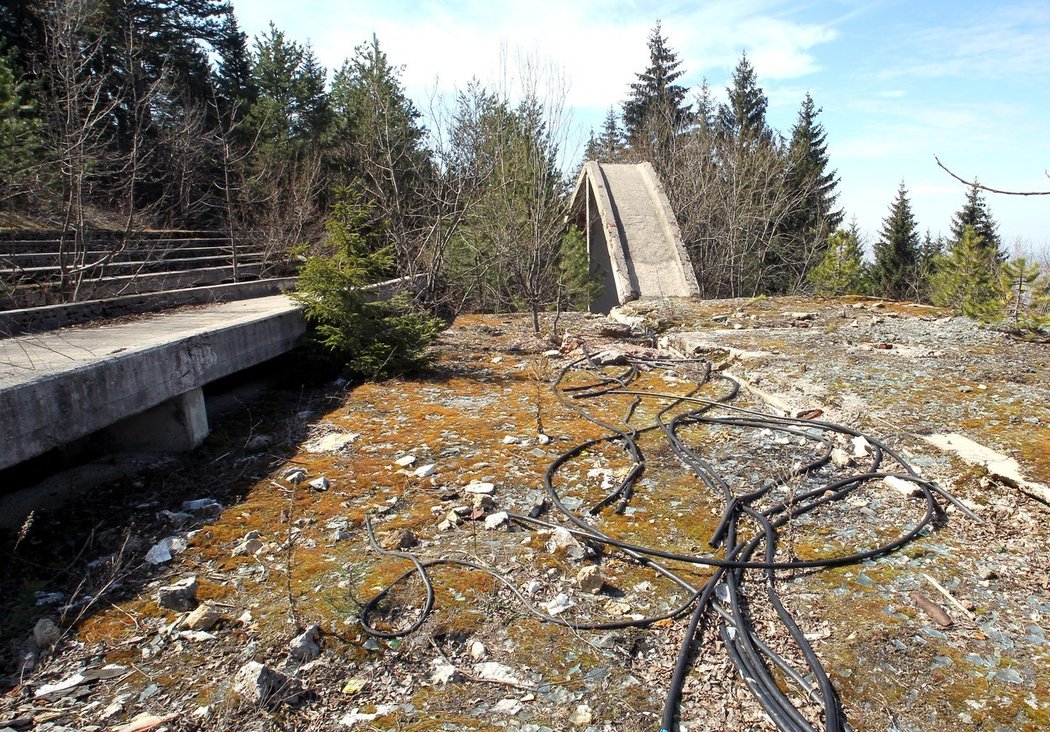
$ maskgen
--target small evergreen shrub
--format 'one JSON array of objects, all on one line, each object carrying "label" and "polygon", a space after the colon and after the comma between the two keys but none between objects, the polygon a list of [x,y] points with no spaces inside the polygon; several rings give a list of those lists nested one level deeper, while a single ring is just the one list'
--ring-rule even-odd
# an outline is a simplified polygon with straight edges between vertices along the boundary
[{"label": "small evergreen shrub", "polygon": [[394,269],[391,249],[378,245],[380,232],[372,226],[369,208],[351,188],[336,191],[336,202],[325,226],[324,255],[307,257],[292,298],[303,305],[305,317],[311,325],[307,346],[319,366],[339,369],[349,377],[370,379],[385,378],[419,370],[429,362],[427,349],[444,327],[443,322],[413,308],[404,293],[389,300],[371,301],[367,286],[390,276]]}]

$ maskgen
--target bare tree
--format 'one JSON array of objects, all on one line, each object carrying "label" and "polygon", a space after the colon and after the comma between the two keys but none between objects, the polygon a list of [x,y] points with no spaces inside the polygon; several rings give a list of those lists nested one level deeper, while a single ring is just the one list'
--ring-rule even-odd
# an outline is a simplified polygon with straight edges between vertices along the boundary
[{"label": "bare tree", "polygon": [[91,177],[107,157],[107,124],[119,101],[106,93],[104,77],[95,72],[101,56],[103,38],[89,26],[94,5],[90,0],[49,0],[41,10],[45,39],[42,74],[47,92],[44,102],[50,146],[56,152],[63,207],[59,248],[60,296],[63,300],[70,296],[75,298],[87,267],[88,248],[85,211]]}]

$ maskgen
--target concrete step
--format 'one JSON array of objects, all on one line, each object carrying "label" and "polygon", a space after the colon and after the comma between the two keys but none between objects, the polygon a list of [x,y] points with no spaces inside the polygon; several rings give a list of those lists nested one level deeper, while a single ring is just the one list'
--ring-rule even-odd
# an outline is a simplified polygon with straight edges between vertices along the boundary
[{"label": "concrete step", "polygon": [[[114,261],[103,263],[94,263],[79,267],[69,267],[66,274],[72,276],[82,273],[89,278],[99,278],[106,279],[126,274],[188,271],[204,268],[227,265],[232,266],[232,256],[222,253],[208,256],[200,256],[181,258],[173,257],[143,260]],[[0,268],[0,281],[20,283],[37,282],[57,282],[62,274],[61,268],[56,265],[46,266]],[[264,256],[262,252],[238,253],[238,264],[251,264],[263,261]]]},{"label": "concrete step", "polygon": [[[236,277],[232,266],[209,267],[186,271],[146,273],[114,276],[99,280],[88,280],[83,283],[78,293],[78,299],[93,299],[123,295],[144,293],[220,284],[257,279],[263,275],[265,269],[263,263],[257,262],[237,267]],[[54,288],[44,284],[30,284],[15,288],[9,298],[12,302],[8,307],[31,307],[52,304],[61,300]]]},{"label": "concrete step", "polygon": [[[188,258],[212,256],[231,256],[231,248],[225,245],[214,246],[168,247],[129,249],[116,251],[101,249],[93,249],[85,252],[79,257],[81,261],[94,262],[107,257],[109,262],[120,262]],[[27,269],[37,267],[57,266],[61,256],[57,250],[49,249],[45,251],[28,251],[9,254],[0,254],[0,267],[7,269]],[[238,248],[238,254],[263,254],[260,248],[246,246]],[[65,255],[67,262],[73,258],[68,251]]]}]

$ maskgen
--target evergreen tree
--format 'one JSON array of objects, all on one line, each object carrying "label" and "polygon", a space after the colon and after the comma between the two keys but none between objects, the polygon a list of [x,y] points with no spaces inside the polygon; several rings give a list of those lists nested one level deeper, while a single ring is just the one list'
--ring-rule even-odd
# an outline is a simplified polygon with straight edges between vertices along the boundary
[{"label": "evergreen tree", "polygon": [[966,226],[972,226],[984,246],[992,250],[995,254],[996,259],[1001,262],[1005,260],[1005,255],[1001,239],[998,233],[998,225],[994,220],[980,191],[977,187],[973,185],[968,192],[966,201],[961,209],[954,214],[951,224],[951,237],[953,242],[960,242]]},{"label": "evergreen tree", "polygon": [[732,139],[742,144],[771,143],[773,139],[773,134],[766,121],[766,114],[768,99],[757,83],[757,75],[744,52],[734,71],[731,83],[727,88],[728,102],[719,106],[717,125],[722,139]]},{"label": "evergreen tree", "polygon": [[235,15],[231,10],[224,18],[218,30],[214,47],[217,57],[217,61],[213,76],[216,95],[219,106],[223,112],[231,111],[237,104],[241,104],[246,108],[241,110],[239,116],[244,114],[247,110],[258,98],[258,89],[252,75],[252,61],[248,51],[246,34],[241,31]]},{"label": "evergreen tree", "polygon": [[660,21],[657,21],[648,39],[650,62],[644,73],[636,74],[638,81],[631,84],[630,98],[623,104],[623,117],[626,136],[631,145],[636,145],[647,135],[647,127],[654,125],[673,134],[681,130],[690,123],[691,117],[690,106],[684,103],[687,89],[675,82],[683,76],[684,71],[680,69],[681,62],[667,44],[667,39],[662,32]]},{"label": "evergreen tree", "polygon": [[863,294],[865,289],[865,278],[863,254],[855,225],[850,230],[838,229],[828,238],[828,245],[822,262],[809,273],[808,279],[817,294],[828,296],[838,296],[848,294]]},{"label": "evergreen tree", "polygon": [[261,130],[263,140],[279,145],[292,141],[317,142],[327,116],[328,101],[324,91],[324,70],[318,66],[311,50],[290,39],[271,22],[268,32],[255,39],[254,63],[252,77],[259,96],[251,111],[255,127]]},{"label": "evergreen tree", "polygon": [[597,160],[603,162],[616,162],[621,159],[625,148],[623,137],[614,108],[610,106],[600,134],[596,141],[595,151],[598,157],[588,158],[590,160]]},{"label": "evergreen tree", "polygon": [[917,290],[918,300],[929,301],[931,294],[931,283],[937,267],[938,262],[945,251],[946,247],[943,237],[933,238],[929,230],[927,230],[920,247],[917,264]]},{"label": "evergreen tree", "polygon": [[399,258],[409,259],[415,253],[408,251],[413,228],[421,224],[417,219],[421,202],[418,195],[419,188],[429,174],[429,154],[425,146],[426,131],[420,122],[421,115],[407,96],[400,80],[400,69],[391,64],[374,35],[370,42],[358,46],[352,59],[347,60],[335,75],[331,92],[332,106],[336,121],[333,177],[344,183],[357,186],[377,216],[382,217],[387,236],[397,242]]},{"label": "evergreen tree", "polygon": [[957,310],[968,316],[984,320],[994,320],[1001,311],[1003,294],[997,275],[994,251],[985,246],[971,225],[964,228],[961,236],[947,255],[938,259],[936,271],[931,280],[932,299],[935,304]]},{"label": "evergreen tree", "polygon": [[0,54],[0,201],[24,191],[36,177],[38,172],[38,161],[41,150],[39,135],[40,123],[31,104],[25,101],[27,96],[24,84],[17,81],[9,59]]},{"label": "evergreen tree", "polygon": [[789,179],[805,202],[800,212],[791,223],[795,234],[804,239],[820,237],[835,230],[842,221],[843,212],[835,207],[838,196],[836,190],[838,179],[834,170],[828,170],[829,164],[825,129],[816,119],[821,109],[817,109],[808,91],[801,106],[793,131],[789,151]]},{"label": "evergreen tree", "polygon": [[307,258],[292,297],[304,306],[304,314],[313,327],[307,339],[321,363],[331,364],[356,378],[376,378],[393,376],[425,367],[429,359],[426,348],[442,329],[442,322],[411,309],[404,297],[369,302],[361,288],[387,276],[393,269],[393,252],[378,239],[367,204],[350,188],[336,191],[336,201],[325,225],[326,235],[322,247],[327,255]]},{"label": "evergreen tree", "polygon": [[718,120],[718,109],[712,94],[706,77],[701,80],[700,88],[696,95],[695,110],[693,116],[696,132],[704,136],[712,134],[716,128]]},{"label": "evergreen tree", "polygon": [[874,289],[879,296],[904,300],[914,293],[919,243],[919,236],[916,223],[910,207],[906,187],[902,181],[896,200],[891,205],[889,214],[883,221],[880,237],[874,248],[874,262],[871,273]]},{"label": "evergreen tree", "polygon": [[1042,274],[1039,265],[1021,256],[1003,264],[1000,270],[1000,281],[1004,297],[1003,313],[1006,320],[1012,327],[1024,330],[1041,330],[1050,329],[1050,277]]}]

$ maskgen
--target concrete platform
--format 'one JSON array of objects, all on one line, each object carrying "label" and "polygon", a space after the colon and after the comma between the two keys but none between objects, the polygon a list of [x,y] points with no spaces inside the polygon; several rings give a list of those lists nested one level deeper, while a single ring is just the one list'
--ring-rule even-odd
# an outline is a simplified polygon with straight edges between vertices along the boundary
[{"label": "concrete platform", "polygon": [[193,447],[208,433],[200,387],[210,382],[292,350],[307,327],[298,306],[282,294],[263,298],[217,304],[174,313],[164,313],[117,325],[69,329],[0,340],[0,469],[6,468],[135,415],[149,411],[138,424],[131,423],[129,431],[142,440],[163,447]]}]

